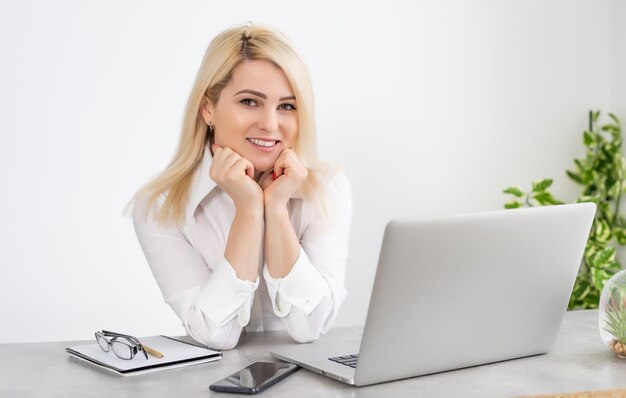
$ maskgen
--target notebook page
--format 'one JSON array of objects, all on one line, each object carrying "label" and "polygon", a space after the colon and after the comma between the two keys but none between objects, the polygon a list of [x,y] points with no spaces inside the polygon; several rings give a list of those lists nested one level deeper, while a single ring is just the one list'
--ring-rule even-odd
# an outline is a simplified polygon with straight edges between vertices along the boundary
[{"label": "notebook page", "polygon": [[112,351],[104,352],[96,342],[85,345],[69,347],[69,349],[78,353],[104,366],[107,366],[120,371],[127,371],[149,367],[157,367],[180,362],[192,361],[221,355],[221,353],[199,346],[189,344],[162,336],[151,336],[149,337],[140,338],[141,343],[146,345],[162,353],[165,357],[159,358],[148,354],[148,359],[140,352],[131,360],[126,360],[118,358]]}]

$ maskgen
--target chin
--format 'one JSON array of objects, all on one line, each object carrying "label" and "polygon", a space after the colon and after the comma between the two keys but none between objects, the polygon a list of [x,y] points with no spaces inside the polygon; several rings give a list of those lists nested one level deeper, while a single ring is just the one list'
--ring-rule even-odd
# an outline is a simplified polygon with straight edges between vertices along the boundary
[{"label": "chin", "polygon": [[264,160],[265,161],[254,161],[252,162],[254,166],[255,171],[264,172],[270,170],[274,167],[275,161],[275,159],[273,162],[269,162]]}]

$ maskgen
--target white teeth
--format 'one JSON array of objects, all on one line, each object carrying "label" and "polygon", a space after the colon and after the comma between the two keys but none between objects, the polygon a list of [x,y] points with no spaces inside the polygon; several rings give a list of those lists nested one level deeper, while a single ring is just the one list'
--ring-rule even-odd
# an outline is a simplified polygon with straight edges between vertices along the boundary
[{"label": "white teeth", "polygon": [[249,141],[257,145],[263,146],[266,147],[273,147],[276,143],[278,141],[266,141],[254,138],[249,138]]}]

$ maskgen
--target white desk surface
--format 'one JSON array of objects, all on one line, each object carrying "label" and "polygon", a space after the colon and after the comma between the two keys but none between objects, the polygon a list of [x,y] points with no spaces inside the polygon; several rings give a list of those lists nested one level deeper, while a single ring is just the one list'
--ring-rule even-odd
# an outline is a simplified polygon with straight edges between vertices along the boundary
[{"label": "white desk surface", "polygon": [[[527,395],[626,388],[626,359],[619,359],[604,347],[598,332],[597,311],[577,311],[567,313],[555,346],[548,354],[359,388],[346,385],[302,369],[259,395],[267,397],[419,397],[511,397]],[[210,384],[256,361],[263,360],[276,361],[267,354],[272,347],[293,343],[284,332],[243,334],[237,349],[225,352],[222,360],[210,363],[130,377],[123,377],[94,367],[69,357],[63,348],[85,342],[57,342],[14,344],[0,344],[0,397],[148,397],[152,398],[167,397],[189,398],[214,396],[221,397],[235,397],[239,395],[212,392],[208,388]],[[331,331],[325,338],[339,338],[358,334],[359,328],[339,328]]]}]

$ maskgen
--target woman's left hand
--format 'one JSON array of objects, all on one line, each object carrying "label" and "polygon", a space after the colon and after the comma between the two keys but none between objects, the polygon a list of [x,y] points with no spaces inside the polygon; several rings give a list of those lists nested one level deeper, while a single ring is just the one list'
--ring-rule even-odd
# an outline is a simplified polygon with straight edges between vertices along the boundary
[{"label": "woman's left hand", "polygon": [[264,192],[264,202],[266,210],[279,210],[286,209],[287,203],[291,197],[301,186],[307,177],[308,171],[296,154],[293,150],[286,148],[280,154],[274,165],[274,174],[269,176],[260,184]]}]

